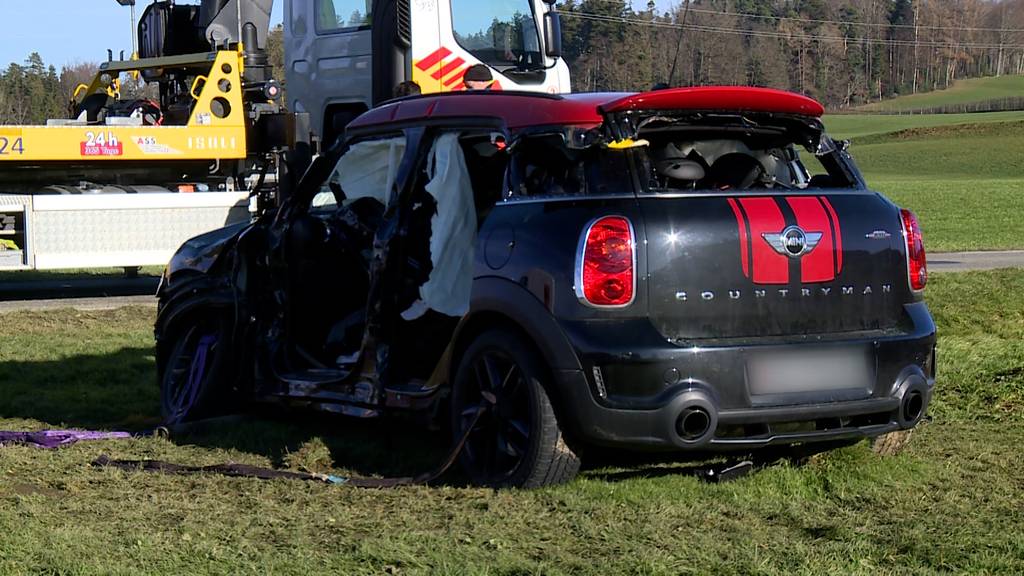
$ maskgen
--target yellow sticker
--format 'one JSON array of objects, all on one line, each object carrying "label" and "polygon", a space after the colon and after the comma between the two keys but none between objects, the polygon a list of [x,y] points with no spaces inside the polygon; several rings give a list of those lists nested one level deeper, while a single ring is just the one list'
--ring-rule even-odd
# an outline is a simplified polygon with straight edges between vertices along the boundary
[{"label": "yellow sticker", "polygon": [[633,148],[650,146],[649,141],[642,139],[635,140],[631,139],[626,139],[608,143],[607,148],[614,150],[623,150]]}]

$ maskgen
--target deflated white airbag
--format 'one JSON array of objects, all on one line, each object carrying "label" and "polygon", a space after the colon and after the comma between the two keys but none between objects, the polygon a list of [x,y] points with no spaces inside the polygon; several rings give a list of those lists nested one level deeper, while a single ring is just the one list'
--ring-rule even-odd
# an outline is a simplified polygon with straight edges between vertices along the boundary
[{"label": "deflated white airbag", "polygon": [[437,202],[437,212],[431,219],[430,251],[433,268],[428,280],[420,288],[420,299],[401,315],[404,319],[411,320],[422,316],[428,308],[449,316],[460,316],[468,314],[472,289],[474,254],[477,226],[474,196],[464,154],[459,143],[459,134],[448,133],[440,136],[433,145],[427,171],[429,179],[425,189]]},{"label": "deflated white airbag", "polygon": [[339,160],[330,179],[340,185],[346,196],[346,202],[368,197],[377,199],[386,207],[388,206],[400,163],[404,153],[406,144],[404,137],[359,142],[353,145]]}]

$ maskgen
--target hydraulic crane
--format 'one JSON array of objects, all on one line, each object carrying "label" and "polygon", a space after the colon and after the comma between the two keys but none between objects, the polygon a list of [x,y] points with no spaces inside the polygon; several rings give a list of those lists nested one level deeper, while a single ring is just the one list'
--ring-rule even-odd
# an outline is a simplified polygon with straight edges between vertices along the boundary
[{"label": "hydraulic crane", "polygon": [[[332,141],[357,114],[390,97],[396,83],[415,80],[425,93],[464,88],[460,78],[472,64],[484,63],[495,72],[493,88],[558,92],[569,91],[568,69],[560,58],[560,24],[549,0],[484,0],[470,10],[465,0],[284,0],[284,45],[289,94],[286,106],[283,86],[273,76],[267,50],[273,0],[200,0],[198,5],[156,0],[145,7],[134,31],[132,56],[115,59],[111,50],[89,84],[79,85],[71,99],[68,116],[32,126],[0,126],[0,269],[162,265],[182,241],[199,233],[250,217],[250,205],[270,206],[290,181],[290,157],[307,158],[321,141]],[[115,0],[131,9],[135,28],[135,0]]]}]

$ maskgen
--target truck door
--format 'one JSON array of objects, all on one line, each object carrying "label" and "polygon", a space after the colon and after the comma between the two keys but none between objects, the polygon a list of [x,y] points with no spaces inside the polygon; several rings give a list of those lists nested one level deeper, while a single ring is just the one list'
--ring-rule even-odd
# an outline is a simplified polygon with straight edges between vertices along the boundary
[{"label": "truck door", "polygon": [[546,56],[539,24],[550,9],[542,0],[437,0],[440,38],[439,46],[430,46],[416,42],[413,47],[414,77],[441,82],[440,91],[455,91],[463,89],[462,76],[470,66],[481,63],[491,68],[495,81],[491,89],[535,91],[553,93],[565,91],[569,86],[561,86],[559,66],[565,67],[564,61]]},{"label": "truck door", "polygon": [[373,0],[287,0],[285,4],[285,36],[286,86],[289,106],[292,111],[310,113],[312,127],[326,142],[338,133],[335,124],[343,125],[370,106],[372,98],[372,82],[371,31]]}]

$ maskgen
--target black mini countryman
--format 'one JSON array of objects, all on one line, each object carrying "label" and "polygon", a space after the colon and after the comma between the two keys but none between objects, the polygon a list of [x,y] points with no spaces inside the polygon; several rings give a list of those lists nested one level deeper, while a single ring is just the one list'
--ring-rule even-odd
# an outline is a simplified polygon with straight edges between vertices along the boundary
[{"label": "black mini countryman", "polygon": [[252,224],[227,228],[189,240],[174,257],[159,288],[158,361],[164,414],[173,422],[202,417],[244,400],[296,404],[366,418],[404,410],[436,415],[466,442],[459,458],[472,478],[483,485],[531,487],[566,481],[576,475],[581,455],[608,450],[677,452],[756,451],[770,446],[837,445],[916,426],[933,395],[935,327],[923,297],[927,274],[921,231],[915,216],[868,188],[844,146],[825,135],[820,104],[799,95],[763,89],[714,87],[627,94],[544,95],[482,91],[399,99],[368,112],[350,124],[344,137],[314,161],[292,194]]}]

